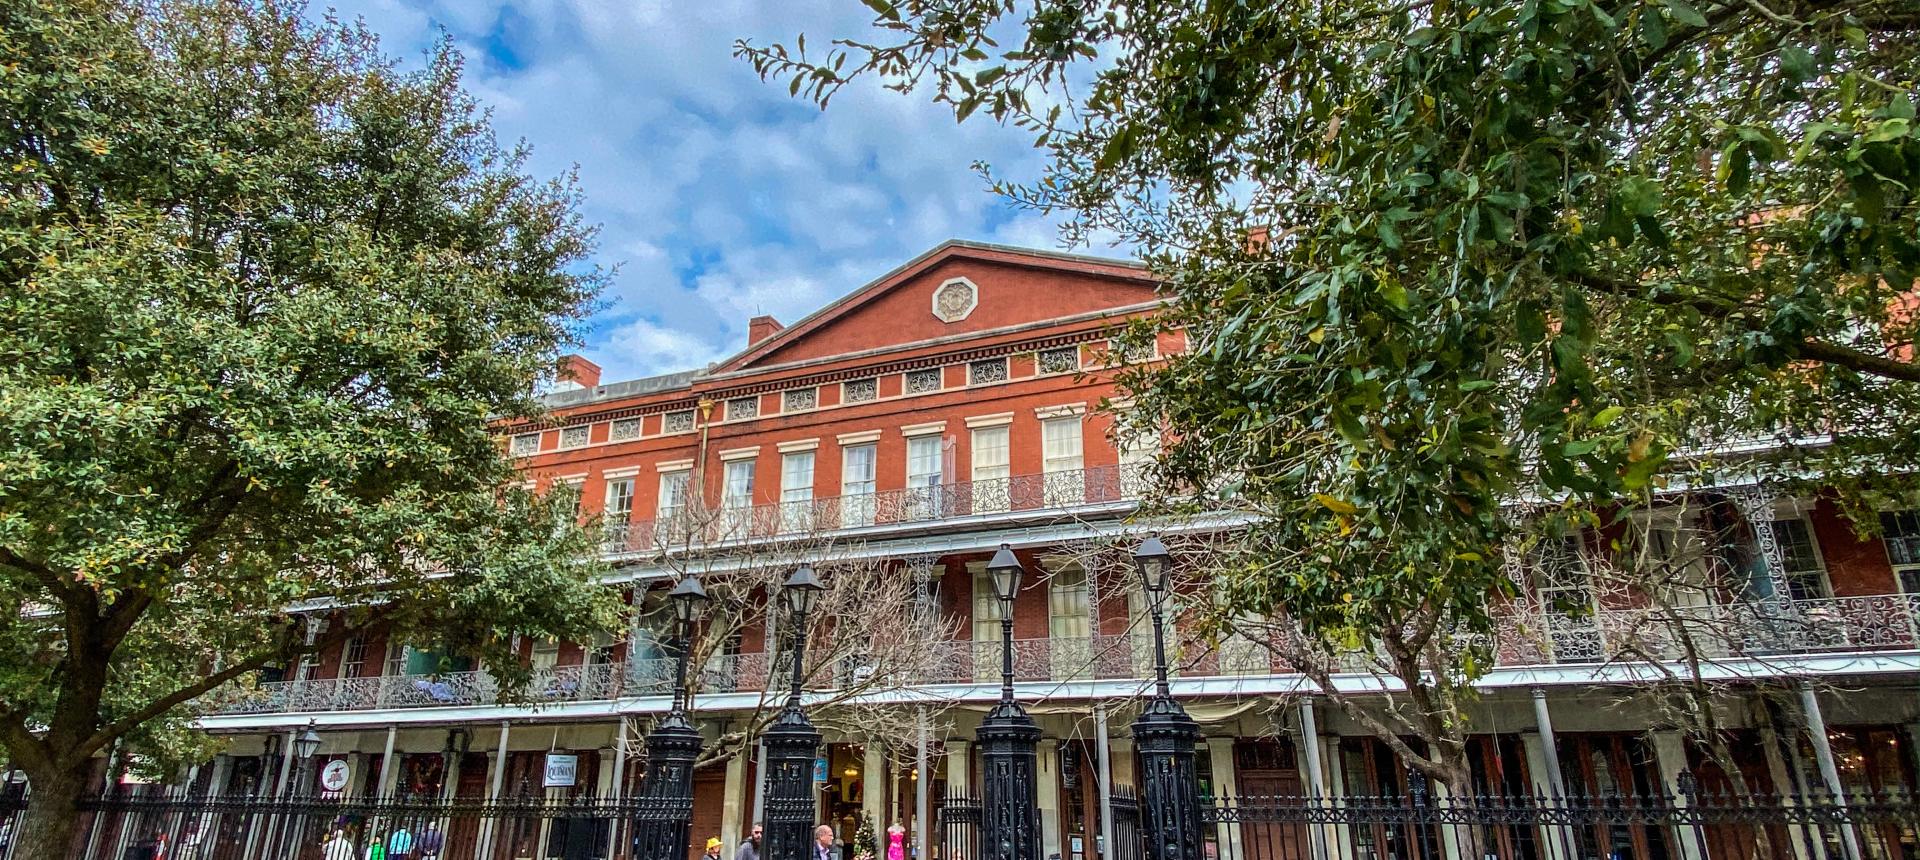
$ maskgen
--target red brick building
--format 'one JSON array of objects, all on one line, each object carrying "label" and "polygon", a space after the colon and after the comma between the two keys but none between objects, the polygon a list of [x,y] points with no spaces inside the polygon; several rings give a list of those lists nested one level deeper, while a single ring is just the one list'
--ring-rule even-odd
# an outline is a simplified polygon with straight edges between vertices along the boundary
[{"label": "red brick building", "polygon": [[[921,748],[894,758],[847,732],[829,738],[819,803],[822,820],[845,823],[860,810],[923,835],[942,795],[971,793],[977,766],[967,740],[997,689],[998,611],[981,578],[984,562],[1000,543],[1014,546],[1030,573],[1014,608],[1018,689],[1048,735],[1041,750],[1044,851],[1063,860],[1101,859],[1099,779],[1126,786],[1133,774],[1125,723],[1145,677],[1138,593],[1078,570],[1059,549],[1091,540],[1135,540],[1148,526],[1130,522],[1152,441],[1114,439],[1112,364],[1151,361],[1187,347],[1178,334],[1161,334],[1154,354],[1115,356],[1109,340],[1120,325],[1158,311],[1156,283],[1133,263],[950,241],[792,324],[756,318],[741,352],[710,368],[637,380],[603,381],[590,363],[576,362],[572,389],[548,396],[553,418],[543,426],[502,428],[535,485],[577,487],[583,516],[605,523],[616,586],[646,607],[693,556],[707,563],[811,534],[924,583],[955,634],[954,660],[930,677],[906,679],[879,704],[906,710],[938,702],[940,716]],[[485,797],[529,791],[606,796],[632,791],[637,774],[625,755],[669,700],[657,682],[658,632],[640,621],[624,641],[526,644],[545,701],[497,705],[484,668],[366,636],[263,685],[261,694],[202,721],[233,744],[201,777],[228,790],[256,790],[287,765],[286,733],[311,720],[327,741],[321,755],[350,762],[350,793]],[[1827,502],[1752,485],[1696,491],[1701,505],[1645,513],[1634,528],[1677,547],[1705,516],[1743,521],[1745,539],[1703,554],[1702,575],[1740,580],[1699,610],[1732,619],[1756,602],[1786,607],[1805,624],[1769,644],[1717,655],[1716,669],[1786,692],[1800,676],[1842,680],[1844,688],[1796,700],[1757,694],[1731,712],[1755,779],[1777,791],[1820,784],[1804,707],[1819,706],[1847,784],[1914,786],[1920,756],[1920,518],[1888,511],[1886,538],[1860,539]],[[1589,535],[1533,554],[1518,575],[1539,595],[1576,596],[1590,612],[1531,611],[1536,636],[1505,638],[1473,712],[1478,775],[1489,790],[1592,791],[1671,788],[1680,771],[1706,765],[1677,731],[1619,695],[1637,676],[1602,659],[1606,641],[1641,609],[1593,593],[1593,561],[1607,542]],[[1203,778],[1215,793],[1404,793],[1406,777],[1380,743],[1259,648],[1188,641],[1175,691],[1206,728]],[[700,673],[699,724],[717,739],[767,700],[766,636],[754,627]],[[695,835],[722,834],[729,856],[755,811],[755,761],[742,754],[697,776]],[[1596,856],[1685,857],[1654,833],[1581,835]],[[580,755],[576,786],[544,790],[535,774],[554,749]],[[1392,834],[1345,834],[1337,856],[1364,857],[1391,850]],[[1869,849],[1898,857],[1898,837]],[[539,835],[529,853],[562,842]],[[1371,675],[1341,678],[1364,690]]]}]

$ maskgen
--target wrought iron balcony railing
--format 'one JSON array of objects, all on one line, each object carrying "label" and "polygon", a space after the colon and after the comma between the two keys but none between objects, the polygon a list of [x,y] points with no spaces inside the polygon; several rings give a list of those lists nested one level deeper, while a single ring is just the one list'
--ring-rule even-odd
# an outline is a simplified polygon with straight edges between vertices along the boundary
[{"label": "wrought iron balcony railing", "polygon": [[[1689,646],[1702,660],[1882,650],[1920,650],[1920,595],[1879,595],[1808,600],[1726,604],[1662,610],[1639,608],[1610,609],[1578,616],[1555,612],[1516,612],[1503,617],[1494,646],[1498,666],[1578,665],[1614,661],[1683,659]],[[536,670],[532,683],[513,701],[506,701],[498,684],[485,672],[269,682],[207,705],[210,713],[239,714],[576,702],[669,694],[675,665],[668,657]],[[1152,637],[1137,634],[1026,639],[1013,642],[1015,680],[1029,682],[1145,679],[1152,677]],[[1215,647],[1169,641],[1174,673],[1182,677],[1287,675],[1293,672],[1264,642],[1231,638]],[[1001,646],[998,641],[954,641],[939,646],[925,676],[881,683],[903,686],[964,683],[995,684],[999,682]],[[701,694],[760,692],[784,678],[763,652],[717,656],[693,674]],[[839,675],[842,683],[864,679],[855,665]],[[1364,672],[1364,655],[1355,655],[1343,669]]]},{"label": "wrought iron balcony railing", "polygon": [[608,524],[604,550],[610,553],[647,552],[765,538],[786,538],[851,529],[933,523],[974,517],[1073,509],[1141,499],[1147,486],[1144,471],[1140,466],[1099,466],[1084,469],[855,494],[732,508],[691,505],[668,510],[653,519]]}]

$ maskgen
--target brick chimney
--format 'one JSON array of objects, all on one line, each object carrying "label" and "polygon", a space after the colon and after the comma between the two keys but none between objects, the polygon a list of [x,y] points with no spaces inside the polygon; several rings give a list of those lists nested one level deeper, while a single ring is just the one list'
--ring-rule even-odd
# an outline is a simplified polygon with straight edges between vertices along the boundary
[{"label": "brick chimney", "polygon": [[763,315],[754,317],[749,322],[749,339],[748,346],[753,347],[766,339],[783,330],[784,326],[772,316]]},{"label": "brick chimney", "polygon": [[570,354],[562,357],[560,375],[560,380],[573,382],[584,388],[594,388],[600,383],[601,367],[577,354]]}]

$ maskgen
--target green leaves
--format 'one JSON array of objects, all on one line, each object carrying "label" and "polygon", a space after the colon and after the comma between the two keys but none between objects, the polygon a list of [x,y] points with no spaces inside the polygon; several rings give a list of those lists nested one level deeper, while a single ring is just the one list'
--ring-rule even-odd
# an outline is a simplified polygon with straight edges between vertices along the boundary
[{"label": "green leaves", "polygon": [[[316,24],[280,7],[185,2],[78,4],[27,1],[0,10],[0,38],[25,50],[0,78],[4,199],[0,204],[0,549],[0,596],[58,610],[57,621],[25,629],[15,612],[0,650],[0,694],[19,720],[45,726],[44,751],[84,761],[111,739],[96,732],[206,678],[209,666],[252,666],[284,655],[297,634],[281,621],[289,602],[326,598],[342,603],[335,631],[382,627],[401,637],[461,637],[472,655],[502,657],[510,633],[582,635],[612,623],[616,596],[594,585],[593,549],[567,509],[502,489],[520,478],[496,446],[491,420],[538,414],[532,392],[603,279],[584,259],[594,237],[577,219],[578,189],[525,176],[523,157],[495,141],[478,106],[460,91],[457,59],[444,47],[423,72],[403,75],[352,29]],[[182,716],[164,709],[136,731],[139,743],[178,747],[157,734]],[[103,645],[95,654],[64,655],[66,626]],[[104,617],[112,600],[143,608],[123,624]],[[54,712],[61,696],[78,708]]]},{"label": "green leaves", "polygon": [[[1502,517],[1518,500],[1563,499],[1570,510],[1644,505],[1680,469],[1693,486],[1759,474],[1832,486],[1871,484],[1912,504],[1920,441],[1911,288],[1920,272],[1920,158],[1910,91],[1920,76],[1919,30],[1905,10],[1867,6],[1820,12],[1792,4],[1659,1],[1623,5],[1574,0],[1451,0],[1439,3],[1043,4],[1049,19],[1027,21],[1029,46],[1096,38],[1107,52],[1084,90],[1059,54],[1029,49],[994,87],[1049,85],[1086,96],[1062,115],[1025,118],[1046,135],[1054,161],[1033,181],[1002,184],[1019,204],[1066,217],[1069,239],[1117,236],[1141,249],[1167,280],[1173,326],[1204,347],[1130,380],[1137,408],[1175,436],[1164,471],[1174,485],[1232,489],[1224,498],[1259,519],[1247,529],[1249,610],[1283,608],[1326,646],[1351,645],[1435,608],[1463,630],[1484,627],[1495,596],[1514,593],[1495,552],[1516,526]],[[1007,4],[932,0],[906,12],[911,51],[876,50],[894,85],[934,93],[916,62],[1016,20]],[[1728,438],[1785,441],[1765,458],[1717,457]],[[948,69],[975,88],[973,60]],[[1800,435],[1844,428],[1816,447]]]}]

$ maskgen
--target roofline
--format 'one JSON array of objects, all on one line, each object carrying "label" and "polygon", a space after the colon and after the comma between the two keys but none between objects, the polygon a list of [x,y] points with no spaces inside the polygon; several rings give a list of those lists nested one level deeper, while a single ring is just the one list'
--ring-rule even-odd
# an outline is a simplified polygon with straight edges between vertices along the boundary
[{"label": "roofline", "polygon": [[703,372],[695,378],[696,385],[728,381],[754,374],[780,372],[871,358],[897,352],[948,346],[974,340],[1005,336],[1030,331],[1089,322],[1141,313],[1167,306],[1167,300],[1159,299],[1152,301],[1120,306],[991,329],[967,332],[849,352],[722,372]]},{"label": "roofline", "polygon": [[768,337],[718,361],[708,370],[725,367],[799,335],[806,326],[822,321],[869,291],[901,277],[936,258],[958,249],[999,253],[1025,257],[1049,259],[1061,262],[1136,270],[1140,279],[1151,280],[1147,266],[1137,261],[1093,256],[960,239],[948,239],[841,296]]}]

